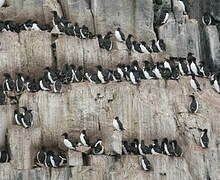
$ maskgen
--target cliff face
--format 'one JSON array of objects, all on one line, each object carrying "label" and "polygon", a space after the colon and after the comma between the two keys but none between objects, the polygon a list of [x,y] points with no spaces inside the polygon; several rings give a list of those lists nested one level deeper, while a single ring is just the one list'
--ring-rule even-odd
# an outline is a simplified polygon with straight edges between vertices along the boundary
[{"label": "cliff face", "polygon": [[[181,77],[180,81],[150,80],[143,80],[139,86],[134,86],[127,82],[103,84],[96,85],[86,82],[72,84],[64,87],[62,93],[40,92],[34,94],[25,91],[21,96],[17,105],[12,104],[9,100],[6,105],[0,106],[1,125],[0,130],[0,148],[4,148],[6,142],[9,148],[11,159],[10,163],[0,164],[0,177],[5,180],[18,179],[27,180],[34,179],[51,180],[58,179],[62,180],[75,179],[85,180],[90,179],[104,180],[141,179],[183,179],[187,180],[220,179],[220,123],[219,119],[220,107],[220,97],[211,86],[208,79],[198,78],[202,91],[194,94],[199,103],[199,110],[197,114],[190,114],[187,109],[190,101],[189,96],[193,91],[190,85],[190,77]],[[147,55],[133,53],[129,54],[124,44],[114,41],[113,50],[109,52],[99,48],[97,39],[87,40],[61,35],[57,38],[46,32],[22,32],[18,34],[10,32],[0,33],[0,75],[9,71],[14,79],[17,72],[22,72],[32,78],[39,78],[42,74],[42,69],[46,66],[52,66],[60,68],[66,63],[71,63],[84,66],[85,70],[94,71],[94,67],[99,64],[107,68],[114,68],[119,63],[129,63],[136,58],[140,63],[144,60],[162,61],[164,57],[175,56],[185,57],[189,51],[194,53],[198,61],[205,60],[216,65],[220,64],[218,52],[219,47],[218,30],[216,26],[204,27],[201,23],[201,16],[205,10],[211,10],[212,14],[219,18],[216,1],[211,1],[210,5],[205,1],[189,1],[189,16],[182,16],[176,1],[165,0],[163,6],[172,10],[168,23],[160,27],[155,33],[153,25],[154,14],[152,1],[140,0],[136,1],[80,0],[82,1],[66,0],[58,2],[54,0],[31,0],[27,1],[21,0],[17,1],[7,0],[8,8],[0,8],[0,20],[12,19],[21,22],[31,18],[38,20],[40,24],[51,23],[52,16],[49,11],[55,10],[69,18],[73,22],[78,21],[81,25],[86,24],[92,32],[101,33],[114,29],[120,25],[125,34],[134,34],[138,40],[144,40],[148,42],[157,37],[164,39],[167,46],[167,52]],[[102,136],[105,149],[105,155],[98,156],[90,155],[84,156],[78,152],[68,152],[69,166],[61,168],[33,168],[34,158],[42,143],[53,149],[65,149],[61,135],[64,132],[68,132],[71,137],[77,137],[84,127],[93,141]],[[165,137],[172,139],[176,139],[183,150],[183,158],[173,158],[163,155],[147,155],[154,169],[149,172],[144,172],[141,167],[141,157],[132,155],[116,158],[110,155],[112,151],[111,141],[119,142],[123,139],[131,141],[133,138],[144,139],[147,146],[155,138],[161,139]],[[24,105],[33,110],[34,124],[30,129],[24,129],[15,125],[13,114],[16,107],[21,107]],[[199,142],[200,133],[196,128],[207,128],[210,140],[209,148],[205,150],[200,147]],[[115,116],[119,116],[126,130],[121,134],[113,131],[112,120]],[[56,50],[54,54],[50,46],[55,39]],[[1,75],[0,80],[4,80]]]}]

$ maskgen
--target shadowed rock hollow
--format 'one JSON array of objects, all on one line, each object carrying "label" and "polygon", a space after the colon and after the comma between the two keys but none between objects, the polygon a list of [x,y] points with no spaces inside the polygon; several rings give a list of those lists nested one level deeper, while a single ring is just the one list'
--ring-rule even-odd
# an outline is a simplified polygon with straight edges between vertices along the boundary
[{"label": "shadowed rock hollow", "polygon": [[[114,180],[175,179],[187,180],[220,179],[220,123],[219,119],[220,107],[220,97],[211,86],[208,79],[198,78],[202,91],[194,94],[199,103],[199,110],[197,114],[189,114],[188,107],[190,100],[189,95],[194,91],[190,86],[190,77],[181,77],[180,81],[164,80],[143,80],[139,86],[132,85],[128,82],[101,84],[96,85],[86,82],[72,84],[64,87],[63,92],[59,94],[41,91],[35,94],[25,91],[21,96],[17,105],[9,104],[0,106],[1,123],[0,130],[0,147],[4,148],[6,143],[9,148],[11,159],[9,163],[0,164],[0,177],[5,180],[17,179],[28,180],[33,179],[52,180],[56,179],[65,180],[71,179],[88,180],[98,179]],[[164,39],[167,46],[167,51],[163,53],[155,53],[147,55],[133,53],[129,54],[124,44],[114,41],[113,50],[109,52],[99,48],[97,39],[83,40],[63,35],[56,38],[47,32],[28,32],[24,31],[18,34],[10,32],[0,33],[0,65],[1,83],[3,73],[7,71],[15,78],[16,72],[22,72],[32,78],[39,78],[42,74],[42,69],[46,66],[52,66],[60,68],[66,63],[71,63],[84,66],[85,70],[95,70],[95,66],[100,64],[107,68],[114,68],[119,63],[129,63],[136,58],[140,63],[144,60],[160,61],[169,56],[180,56],[185,57],[189,51],[194,53],[198,61],[205,60],[216,65],[220,63],[218,52],[219,47],[218,31],[216,26],[203,27],[200,23],[200,17],[205,8],[209,7],[207,3],[193,4],[190,8],[190,16],[182,16],[175,4],[176,0],[166,0],[163,5],[172,11],[168,23],[158,29],[157,36]],[[64,0],[59,2],[55,0],[32,0],[26,1],[22,0],[16,1],[9,0],[5,2],[9,7],[0,8],[0,20],[12,19],[21,22],[31,18],[38,20],[40,24],[51,23],[52,16],[49,11],[57,10],[59,14],[63,14],[73,22],[78,21],[80,25],[86,24],[93,33],[105,33],[109,30],[113,30],[120,25],[125,34],[132,33],[139,39],[149,42],[156,37],[153,25],[154,14],[152,1],[141,0],[137,1],[91,1]],[[57,168],[34,168],[34,157],[42,144],[46,144],[48,148],[59,148],[65,150],[61,133],[68,132],[72,138],[78,136],[80,132],[85,127],[92,142],[101,136],[105,147],[105,155],[98,156],[92,155],[83,155],[79,152],[68,152],[69,162],[67,167]],[[143,171],[141,167],[141,156],[130,155],[117,158],[111,156],[112,150],[111,140],[116,136],[120,139],[133,140],[133,138],[144,139],[147,145],[152,143],[152,139],[156,138],[160,140],[165,137],[177,140],[183,150],[183,157],[178,158],[161,155],[147,155],[154,169],[148,172]],[[34,125],[28,129],[16,126],[13,115],[14,109],[24,105],[33,110],[34,118]],[[210,141],[208,149],[201,149],[199,142],[200,133],[196,128],[207,128]],[[115,116],[119,116],[126,130],[122,133],[113,132],[112,120]],[[204,37],[202,33],[206,33],[208,51],[204,53]],[[56,55],[52,51],[51,46],[52,42],[56,42]],[[218,10],[214,9],[211,11],[219,18]]]}]

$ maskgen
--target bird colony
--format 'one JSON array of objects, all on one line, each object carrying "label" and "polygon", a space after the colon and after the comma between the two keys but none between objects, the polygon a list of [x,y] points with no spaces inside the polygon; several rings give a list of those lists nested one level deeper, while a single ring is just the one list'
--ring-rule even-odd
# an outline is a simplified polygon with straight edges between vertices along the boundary
[{"label": "bird colony", "polygon": [[[181,76],[191,76],[190,84],[193,90],[198,93],[202,90],[199,83],[196,78],[200,77],[209,79],[214,91],[220,94],[220,71],[215,71],[208,66],[203,61],[197,64],[196,59],[190,51],[186,58],[180,57],[171,57],[160,62],[155,63],[144,60],[143,64],[139,64],[137,60],[133,60],[131,64],[119,64],[113,69],[107,69],[99,65],[96,66],[97,70],[93,72],[86,72],[82,66],[77,66],[74,64],[65,64],[62,69],[58,69],[51,67],[45,67],[42,71],[42,75],[40,79],[31,79],[21,72],[17,73],[17,79],[13,80],[9,73],[4,73],[5,80],[0,85],[0,104],[3,105],[7,103],[7,99],[12,97],[8,95],[12,92],[19,95],[26,91],[33,93],[40,91],[50,91],[54,93],[62,93],[62,87],[70,85],[72,83],[82,83],[86,81],[96,84],[105,84],[111,81],[118,83],[122,81],[127,81],[138,87],[142,81],[156,80],[160,79],[177,81],[181,81]],[[52,11],[53,17],[53,28],[48,25],[40,26],[37,21],[27,20],[24,24],[20,24],[13,21],[0,21],[0,32],[10,31],[18,33],[22,31],[46,31],[50,32],[54,29],[58,35],[74,36],[82,40],[88,38],[93,39],[97,39],[100,48],[110,51],[113,49],[112,36],[115,36],[116,40],[126,45],[127,49],[130,53],[141,53],[146,54],[166,52],[166,45],[162,38],[156,41],[152,40],[151,44],[148,44],[144,41],[137,42],[132,34],[124,35],[122,28],[118,27],[114,32],[109,31],[106,35],[96,34],[92,34],[84,24],[81,28],[77,23],[71,26],[69,21],[62,17],[59,17],[56,11]],[[136,138],[131,142],[125,139],[121,142],[123,155],[142,155],[141,165],[144,171],[152,171],[152,166],[150,162],[147,158],[148,154],[158,155],[163,154],[172,157],[181,157],[184,153],[176,140],[164,137],[160,143],[158,139],[153,139],[152,144],[145,145],[144,140],[139,140]],[[69,151],[78,151],[81,146],[87,147],[90,154],[99,155],[105,154],[105,148],[102,142],[102,137],[98,138],[95,142],[90,142],[90,137],[86,135],[86,130],[82,129],[78,137],[69,137],[68,132],[63,132],[63,143]],[[66,156],[66,152],[56,152],[47,148],[46,144],[42,144],[35,158],[35,162],[37,166],[41,166],[57,168],[66,165],[68,160]],[[33,117],[32,110],[25,106],[14,110],[14,119],[16,124],[26,129],[31,128],[33,124]],[[112,125],[115,131],[122,133],[127,130],[123,127],[123,120],[118,117],[112,117]],[[199,103],[196,99],[195,93],[189,95],[191,102],[189,102],[189,113],[197,113],[199,107]],[[208,130],[205,126],[204,129],[197,129],[202,133],[199,140],[202,148],[208,148],[209,139],[207,134]],[[10,159],[7,147],[0,152],[0,162],[3,163],[10,161]],[[161,16],[158,23],[160,26],[166,23],[169,17],[169,14],[166,10]],[[207,12],[202,18],[203,23],[207,25],[214,23],[213,19]],[[184,14],[187,14],[183,3],[182,4]],[[57,46],[53,42],[52,47]],[[15,95],[14,99],[17,100]]]}]

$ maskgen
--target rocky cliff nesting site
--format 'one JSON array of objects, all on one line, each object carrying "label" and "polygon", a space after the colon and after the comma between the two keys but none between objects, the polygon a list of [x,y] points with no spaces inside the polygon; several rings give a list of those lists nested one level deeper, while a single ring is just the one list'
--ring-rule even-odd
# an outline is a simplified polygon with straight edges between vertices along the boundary
[{"label": "rocky cliff nesting site", "polygon": [[220,175],[220,69],[220,1],[211,0],[74,0],[0,0],[0,180],[143,180],[147,179],[158,180],[220,180]]}]

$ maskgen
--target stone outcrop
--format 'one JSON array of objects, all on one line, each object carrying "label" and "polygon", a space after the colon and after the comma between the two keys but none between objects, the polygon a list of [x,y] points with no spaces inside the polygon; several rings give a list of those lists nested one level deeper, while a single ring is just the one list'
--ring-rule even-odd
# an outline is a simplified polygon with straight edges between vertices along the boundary
[{"label": "stone outcrop", "polygon": [[[101,84],[96,85],[86,82],[73,84],[63,87],[62,93],[40,92],[34,94],[26,91],[18,98],[18,104],[14,105],[8,101],[6,105],[0,106],[0,149],[8,147],[11,159],[9,163],[0,164],[0,177],[5,180],[18,179],[27,180],[52,179],[69,180],[73,179],[86,180],[119,180],[126,179],[130,180],[137,179],[184,179],[188,180],[201,179],[219,179],[220,139],[220,123],[219,119],[220,105],[219,95],[212,88],[208,79],[198,78],[202,91],[194,92],[199,104],[199,112],[191,115],[188,110],[189,96],[193,91],[190,85],[190,77],[181,77],[180,81],[164,80],[143,80],[139,86],[132,85],[128,82]],[[210,56],[215,65],[219,65],[219,47],[218,32],[216,26],[205,27],[201,25],[201,15],[205,10],[199,7],[206,7],[207,0],[198,4],[198,0],[188,2],[189,16],[183,16],[175,0],[165,0],[162,5],[171,11],[169,21],[158,29],[158,38],[163,38],[167,46],[167,51],[162,53],[154,53],[150,55],[128,52],[124,43],[113,41],[113,50],[109,52],[98,47],[97,38],[85,40],[60,34],[57,38],[48,32],[41,32],[23,31],[19,34],[10,32],[0,33],[0,79],[2,83],[4,72],[10,72],[15,79],[17,72],[21,72],[26,76],[38,79],[42,74],[44,67],[51,66],[61,68],[66,63],[73,63],[78,66],[82,65],[86,71],[96,71],[95,66],[99,64],[106,68],[115,68],[118,63],[130,64],[136,58],[141,65],[143,60],[147,60],[155,62],[160,61],[169,56],[180,56],[185,57],[189,51],[194,53],[198,61]],[[138,40],[149,41],[156,38],[153,25],[154,14],[152,1],[141,0],[137,1],[127,0],[120,1],[94,0],[65,0],[61,1],[51,0],[16,0],[7,0],[8,7],[0,8],[0,20],[12,19],[21,22],[31,18],[39,21],[40,24],[51,24],[51,10],[57,10],[59,15],[63,15],[73,22],[77,22],[81,25],[86,24],[93,33],[105,33],[120,26],[126,35],[132,32]],[[161,155],[147,155],[154,169],[148,172],[143,171],[141,167],[141,156],[130,155],[126,156],[119,156],[114,154],[121,154],[121,140],[131,141],[135,138],[143,139],[147,145],[152,144],[152,139],[156,138],[160,140],[165,137],[172,139],[176,139],[183,150],[183,157],[178,158]],[[90,155],[79,152],[68,151],[64,145],[62,134],[67,131],[71,139],[79,138],[81,129],[86,129],[88,135],[93,143],[98,138],[102,138],[105,149],[105,155]],[[65,167],[57,168],[34,167],[34,157],[42,144],[55,151],[65,150],[69,161]],[[33,110],[34,123],[31,128],[25,129],[16,125],[13,115],[15,109],[24,105]],[[210,139],[209,148],[204,150],[199,145],[200,134],[197,128],[207,128]],[[112,121],[115,116],[119,117],[126,130],[122,133],[113,131]],[[52,50],[51,45],[54,41],[56,45],[55,54]],[[214,7],[212,12],[218,18],[218,12]],[[204,56],[203,49],[209,47]],[[211,0],[211,6],[218,4]]]}]

